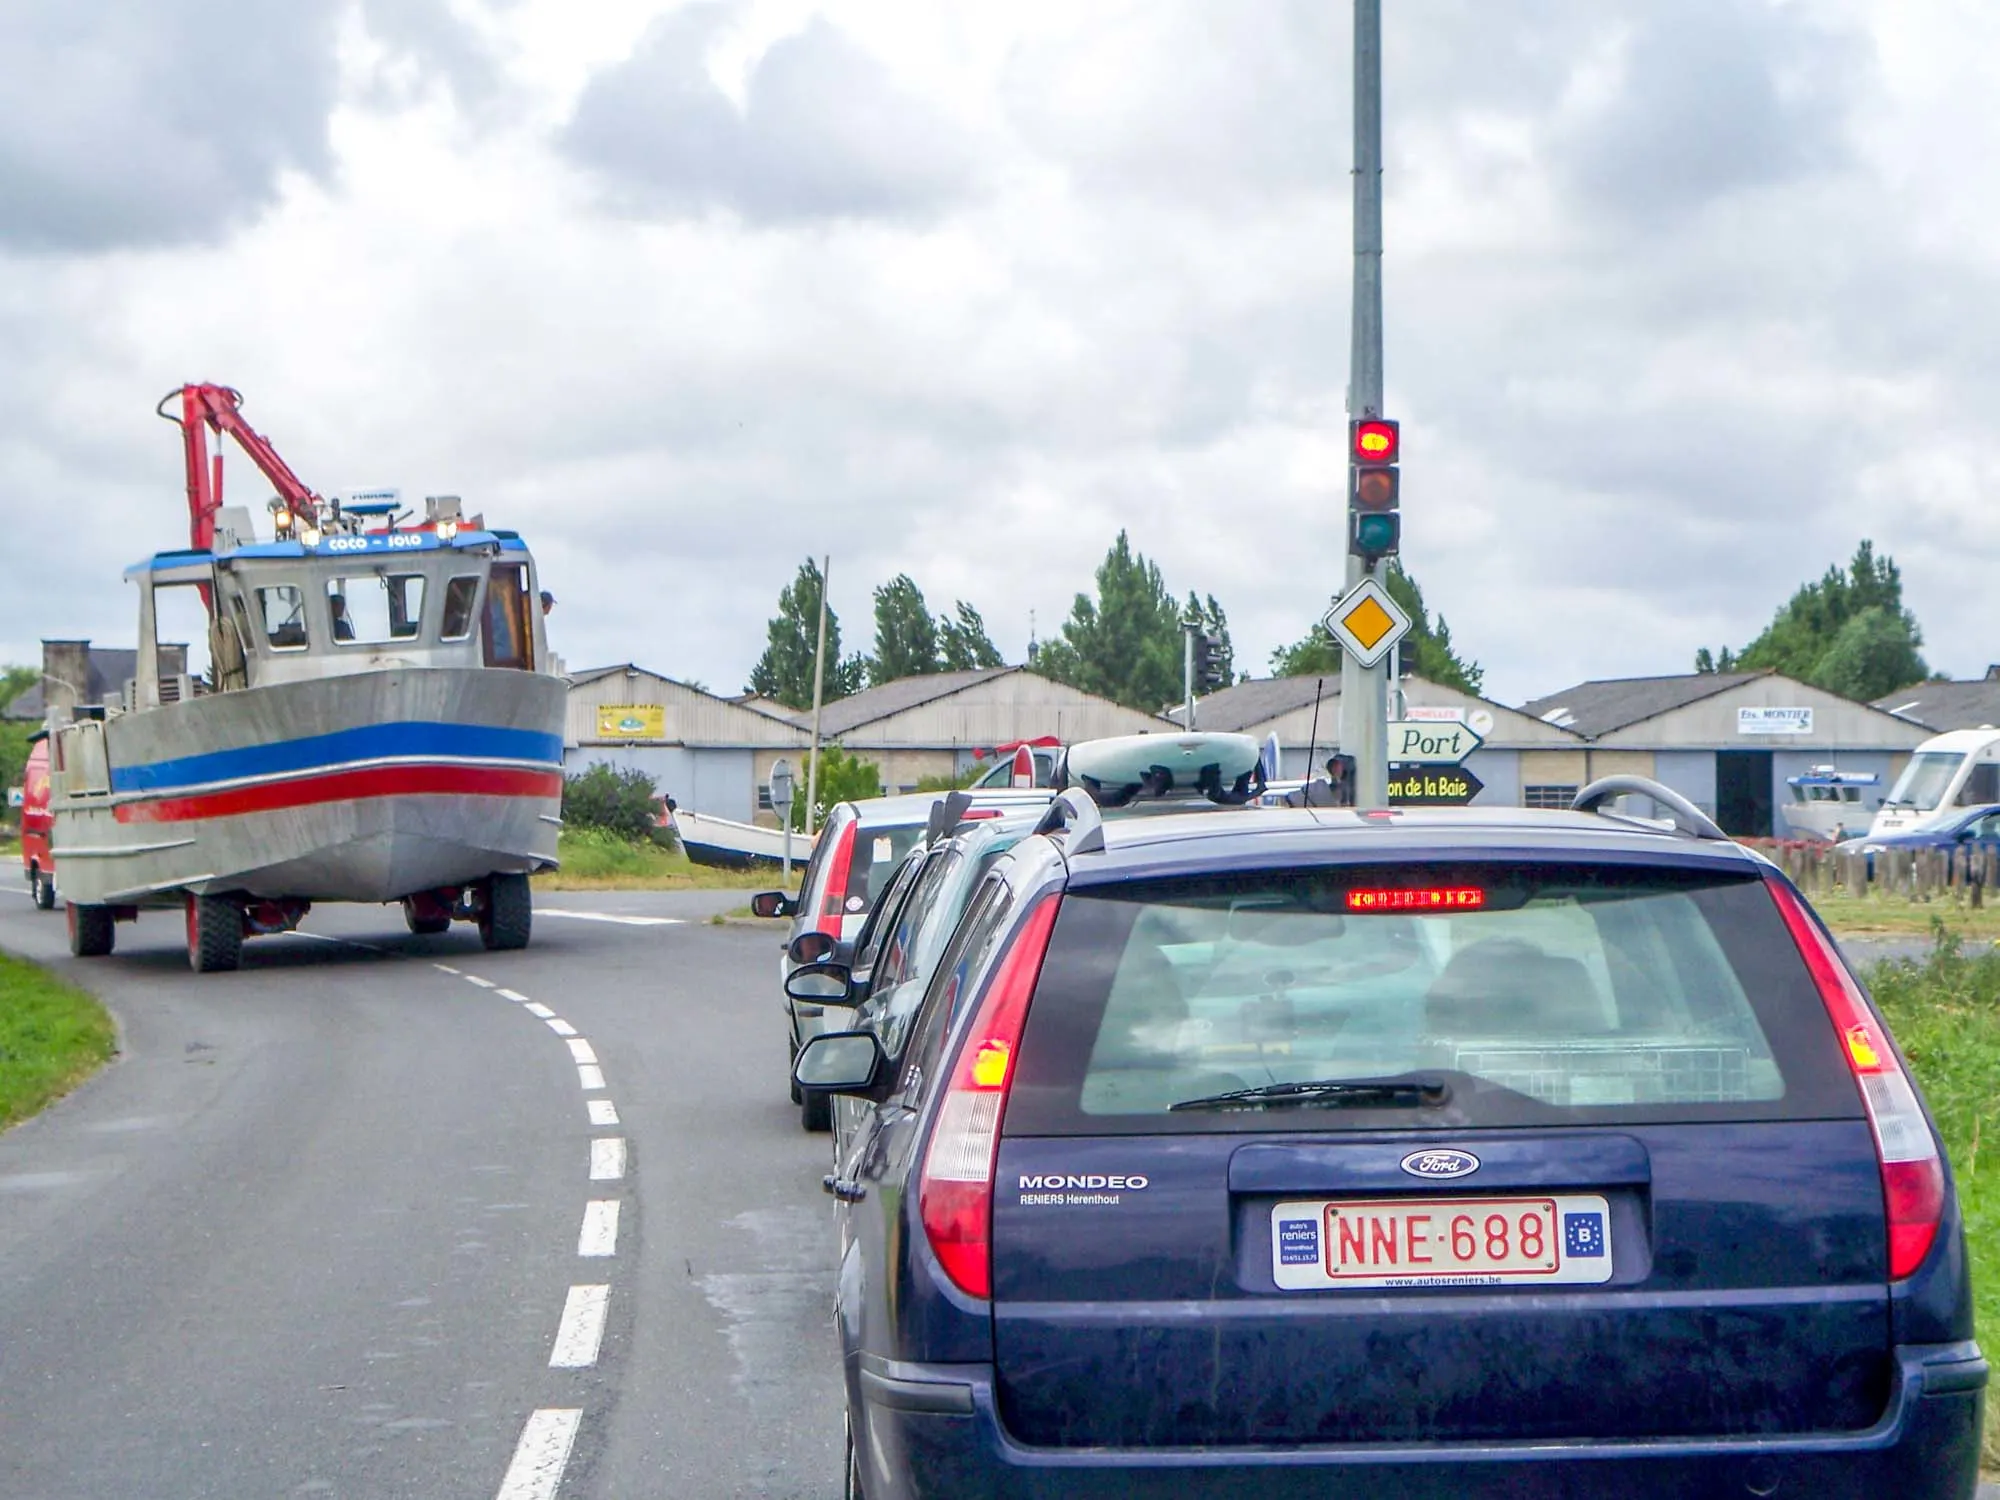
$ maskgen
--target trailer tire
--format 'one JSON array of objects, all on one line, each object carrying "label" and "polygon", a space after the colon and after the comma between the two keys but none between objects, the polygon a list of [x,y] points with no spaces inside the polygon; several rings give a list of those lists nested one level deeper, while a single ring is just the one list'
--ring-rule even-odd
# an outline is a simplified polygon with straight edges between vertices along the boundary
[{"label": "trailer tire", "polygon": [[187,948],[190,967],[195,973],[232,972],[239,968],[245,933],[245,917],[241,904],[227,897],[191,895],[187,898]]},{"label": "trailer tire", "polygon": [[106,906],[67,903],[66,910],[70,949],[73,956],[81,958],[106,956],[112,953],[115,942],[115,918],[112,909]]},{"label": "trailer tire", "polygon": [[487,949],[497,951],[522,949],[529,945],[532,925],[532,894],[529,878],[522,874],[497,874],[490,878],[478,924],[482,942]]},{"label": "trailer tire", "polygon": [[31,887],[34,904],[37,909],[44,911],[54,910],[57,894],[54,878],[36,868],[31,875]]},{"label": "trailer tire", "polygon": [[402,903],[407,927],[412,934],[424,936],[438,935],[448,931],[453,923],[450,914],[423,913],[413,899],[405,898]]}]

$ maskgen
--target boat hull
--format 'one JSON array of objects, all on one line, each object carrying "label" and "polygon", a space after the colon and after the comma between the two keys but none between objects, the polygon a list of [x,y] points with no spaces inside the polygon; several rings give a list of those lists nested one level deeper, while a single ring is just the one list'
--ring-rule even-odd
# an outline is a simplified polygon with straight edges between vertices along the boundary
[{"label": "boat hull", "polygon": [[176,905],[187,892],[278,900],[377,902],[554,865],[560,816],[564,683],[550,676],[505,670],[399,668],[283,684],[203,697],[113,719],[104,725],[105,790],[92,794],[56,777],[55,842],[65,899],[81,904]]},{"label": "boat hull", "polygon": [[[672,816],[675,831],[691,863],[712,867],[744,869],[782,866],[785,852],[784,831],[676,809]],[[791,858],[802,865],[811,854],[813,840],[795,831],[791,839]]]}]

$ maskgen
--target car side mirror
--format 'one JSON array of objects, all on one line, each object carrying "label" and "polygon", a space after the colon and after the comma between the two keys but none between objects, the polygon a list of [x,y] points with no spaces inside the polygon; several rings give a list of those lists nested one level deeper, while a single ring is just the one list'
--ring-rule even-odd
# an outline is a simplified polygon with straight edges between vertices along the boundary
[{"label": "car side mirror", "polygon": [[842,1005],[850,1004],[851,976],[846,966],[830,963],[819,963],[795,969],[785,980],[784,989],[787,996],[795,1001]]},{"label": "car side mirror", "polygon": [[751,898],[750,907],[753,915],[762,918],[780,918],[794,915],[797,909],[796,902],[787,894],[781,891],[762,892]]},{"label": "car side mirror", "polygon": [[836,939],[824,932],[814,929],[800,934],[792,940],[787,949],[788,955],[792,962],[799,965],[814,964],[833,957],[840,945]]},{"label": "car side mirror", "polygon": [[867,1096],[875,1091],[889,1061],[879,1040],[872,1031],[823,1033],[809,1040],[796,1056],[793,1078],[803,1091]]}]

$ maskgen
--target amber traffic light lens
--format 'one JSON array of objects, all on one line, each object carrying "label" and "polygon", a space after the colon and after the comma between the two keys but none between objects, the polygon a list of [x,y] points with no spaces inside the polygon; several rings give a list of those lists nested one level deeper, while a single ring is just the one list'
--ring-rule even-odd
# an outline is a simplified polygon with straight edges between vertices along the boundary
[{"label": "amber traffic light lens", "polygon": [[1363,511],[1385,511],[1397,508],[1399,493],[1399,473],[1395,470],[1364,470],[1355,472],[1353,495],[1353,507]]}]

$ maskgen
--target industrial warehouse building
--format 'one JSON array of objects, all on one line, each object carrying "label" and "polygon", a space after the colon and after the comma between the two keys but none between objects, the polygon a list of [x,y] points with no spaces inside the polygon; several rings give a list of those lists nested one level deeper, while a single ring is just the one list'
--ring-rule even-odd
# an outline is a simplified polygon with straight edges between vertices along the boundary
[{"label": "industrial warehouse building", "polygon": [[[1476,805],[1543,805],[1544,788],[1569,772],[1570,760],[1582,744],[1577,734],[1498,703],[1419,678],[1400,679],[1407,710],[1413,716],[1456,717],[1482,736],[1485,743],[1463,763],[1484,786],[1473,800]],[[1197,701],[1196,729],[1247,733],[1262,741],[1274,733],[1279,740],[1281,776],[1298,779],[1319,766],[1338,746],[1340,714],[1340,676],[1334,674],[1247,680]]]},{"label": "industrial warehouse building", "polygon": [[[957,776],[978,764],[997,745],[1052,736],[1064,743],[1135,733],[1172,733],[1174,724],[1054,681],[1020,666],[925,674],[894,680],[823,706],[822,736],[876,764],[886,791],[912,790],[925,777]],[[810,729],[810,712],[793,716],[796,722]]]},{"label": "industrial warehouse building", "polygon": [[[1538,763],[1539,787],[1524,788],[1525,800],[1555,805],[1595,778],[1619,772],[1650,777],[1679,792],[1714,817],[1726,832],[1743,837],[1782,835],[1787,831],[1778,813],[1787,797],[1786,779],[1829,764],[1844,772],[1875,772],[1881,779],[1875,800],[1887,792],[1913,749],[1936,731],[1924,724],[1769,672],[1717,673],[1585,682],[1525,705],[1522,712],[1577,736],[1586,743]],[[1935,685],[1927,684],[1903,696],[1914,698]]]},{"label": "industrial warehouse building", "polygon": [[739,821],[751,821],[758,810],[774,761],[785,756],[798,765],[807,742],[807,730],[785,719],[742,706],[631,663],[570,673],[565,742],[565,768],[571,775],[597,762],[651,775],[660,791],[690,810]]}]

